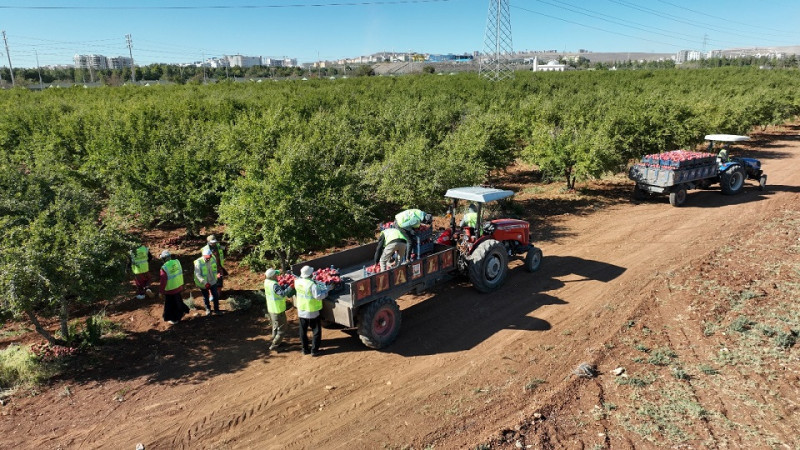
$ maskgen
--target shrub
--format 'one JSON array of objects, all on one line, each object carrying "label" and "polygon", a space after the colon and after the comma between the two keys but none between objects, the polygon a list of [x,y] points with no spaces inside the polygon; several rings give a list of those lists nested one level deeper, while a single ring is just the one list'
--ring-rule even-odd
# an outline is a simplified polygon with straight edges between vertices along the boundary
[{"label": "shrub", "polygon": [[12,344],[5,349],[0,351],[0,388],[4,389],[8,389],[25,385],[35,385],[45,380],[50,376],[52,372],[46,363],[42,362],[31,350],[30,347],[23,347],[16,344]]}]

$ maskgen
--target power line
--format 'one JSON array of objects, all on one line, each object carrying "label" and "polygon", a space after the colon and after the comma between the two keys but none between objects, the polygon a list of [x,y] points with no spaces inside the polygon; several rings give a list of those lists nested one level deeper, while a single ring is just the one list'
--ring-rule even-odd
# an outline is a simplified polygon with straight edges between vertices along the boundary
[{"label": "power line", "polygon": [[560,21],[608,33],[639,40],[665,45],[672,47],[681,48],[681,46],[670,43],[639,37],[623,33],[617,32],[594,26],[585,24],[578,22],[565,19],[559,17],[517,6],[512,6],[512,8],[521,10]]},{"label": "power line", "polygon": [[454,1],[458,0],[391,0],[389,1],[338,2],[336,3],[301,3],[281,5],[193,5],[189,6],[173,5],[149,6],[79,6],[69,5],[55,6],[51,5],[5,6],[0,6],[0,9],[47,10],[213,10],[236,9],[281,9],[285,8],[320,7],[376,6],[429,3],[437,3]]},{"label": "power line", "polygon": [[757,28],[759,31],[768,30],[779,33],[783,33],[784,36],[762,33],[777,37],[784,37],[786,34],[791,35],[796,35],[796,33],[789,31],[753,25],[752,23],[741,22],[699,11],[664,0],[657,0],[660,2],[674,7],[680,9],[701,15],[731,23],[749,27],[750,28]]},{"label": "power line", "polygon": [[631,3],[624,0],[607,0],[613,3],[632,9],[633,9],[663,18],[677,22],[707,30],[716,31],[720,33],[736,36],[748,39],[764,39],[760,36],[746,35],[732,32],[726,29],[722,29],[713,25],[701,22],[686,19],[661,11]]}]

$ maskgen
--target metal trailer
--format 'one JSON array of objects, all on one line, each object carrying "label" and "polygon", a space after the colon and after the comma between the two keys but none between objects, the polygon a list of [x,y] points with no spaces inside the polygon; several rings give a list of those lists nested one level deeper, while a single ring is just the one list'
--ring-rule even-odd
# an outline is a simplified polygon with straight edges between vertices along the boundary
[{"label": "metal trailer", "polygon": [[292,266],[293,273],[299,273],[302,266],[308,265],[316,269],[333,266],[339,269],[343,282],[340,288],[330,293],[323,301],[321,316],[324,322],[337,324],[350,328],[357,328],[361,340],[366,346],[377,349],[385,347],[393,342],[398,335],[401,323],[401,315],[396,299],[412,291],[419,293],[439,283],[451,280],[457,275],[455,263],[457,249],[452,246],[435,244],[432,252],[424,255],[420,258],[379,273],[368,273],[365,268],[372,265],[377,242],[368,244],[328,255]]},{"label": "metal trailer", "polygon": [[647,194],[668,194],[671,206],[680,206],[685,203],[688,189],[694,189],[713,182],[719,178],[719,166],[713,162],[689,168],[678,168],[664,169],[657,167],[650,167],[644,164],[634,164],[629,170],[629,178],[636,182],[634,189],[634,198],[641,199]]}]

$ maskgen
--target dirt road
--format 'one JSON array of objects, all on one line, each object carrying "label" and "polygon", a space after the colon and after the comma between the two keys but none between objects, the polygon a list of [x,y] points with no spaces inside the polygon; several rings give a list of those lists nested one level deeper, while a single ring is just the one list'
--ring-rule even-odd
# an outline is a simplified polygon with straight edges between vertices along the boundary
[{"label": "dirt road", "polygon": [[[480,295],[467,284],[450,284],[426,295],[401,297],[403,327],[398,340],[385,351],[368,350],[353,336],[341,330],[323,331],[324,355],[318,358],[300,355],[299,350],[267,355],[266,322],[254,312],[226,314],[220,317],[197,317],[165,331],[159,320],[160,306],[151,303],[148,307],[119,313],[118,318],[155,327],[130,333],[125,345],[131,349],[103,360],[35,397],[19,398],[3,410],[3,446],[47,448],[133,448],[139,442],[150,448],[426,448],[471,448],[526,420],[576,381],[571,371],[582,362],[595,363],[611,339],[623,329],[633,313],[657,288],[654,281],[740,236],[757,232],[765,221],[798,204],[800,151],[797,128],[787,127],[760,137],[747,154],[761,158],[769,179],[769,189],[762,193],[751,180],[742,194],[728,198],[717,191],[690,191],[686,206],[676,209],[664,198],[634,204],[626,201],[605,207],[581,209],[582,213],[540,217],[541,246],[545,256],[540,272],[529,275],[517,261],[504,287],[494,294]],[[523,194],[519,199],[536,214],[537,208],[548,210],[546,202]]]}]

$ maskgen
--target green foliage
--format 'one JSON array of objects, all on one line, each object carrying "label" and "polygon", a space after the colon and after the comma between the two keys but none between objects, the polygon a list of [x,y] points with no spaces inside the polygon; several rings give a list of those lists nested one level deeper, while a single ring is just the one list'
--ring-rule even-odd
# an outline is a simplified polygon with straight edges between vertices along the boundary
[{"label": "green foliage", "polygon": [[40,362],[29,347],[24,347],[16,344],[12,344],[0,351],[0,389],[8,389],[25,385],[35,385],[48,378],[51,374],[51,370],[47,365]]},{"label": "green foliage", "polygon": [[[216,220],[225,225],[235,248],[254,251],[247,258],[255,269],[277,259],[287,264],[303,252],[370,235],[376,220],[386,220],[403,207],[417,207],[439,213],[446,188],[492,181],[490,176],[518,158],[538,165],[549,178],[563,179],[570,190],[580,181],[620,169],[626,162],[643,154],[696,145],[706,133],[744,133],[756,126],[783,122],[800,112],[800,80],[794,71],[724,68],[712,70],[577,71],[568,73],[519,73],[514,81],[490,83],[471,73],[452,76],[371,77],[371,66],[358,66],[347,80],[283,80],[279,82],[199,84],[204,80],[237,76],[298,77],[304,73],[293,68],[256,68],[215,71],[156,65],[137,68],[137,79],[153,77],[182,83],[195,79],[194,84],[55,89],[42,92],[0,91],[0,164],[3,169],[34,174],[42,180],[11,188],[14,196],[3,194],[1,223],[15,225],[31,211],[40,211],[57,201],[72,203],[66,190],[103,207],[104,219],[145,228],[160,226],[185,227],[190,235]],[[130,68],[118,73],[100,73],[108,85],[130,79]],[[78,69],[52,76],[80,80],[87,74]],[[30,273],[28,285],[45,283]]]},{"label": "green foliage", "polygon": [[[0,167],[0,208],[3,212],[0,240],[0,289],[5,294],[0,300],[0,309],[18,315],[25,314],[33,321],[37,313],[48,317],[58,313],[62,322],[62,335],[68,339],[67,321],[69,306],[80,303],[89,303],[99,298],[110,295],[118,289],[125,274],[125,255],[129,245],[124,236],[113,227],[100,222],[100,204],[96,196],[73,182],[58,176],[25,173],[6,165]],[[38,331],[53,340],[35,321]]]}]

